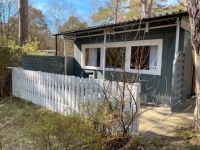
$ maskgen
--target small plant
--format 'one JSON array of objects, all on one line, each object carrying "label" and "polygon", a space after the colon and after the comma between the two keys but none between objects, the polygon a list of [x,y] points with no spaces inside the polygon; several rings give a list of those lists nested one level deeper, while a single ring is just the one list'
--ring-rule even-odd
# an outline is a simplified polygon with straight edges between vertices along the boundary
[{"label": "small plant", "polygon": [[46,120],[42,120],[40,121],[41,123],[36,126],[35,129],[32,130],[32,134],[33,138],[38,145],[39,148],[44,149],[55,149],[53,148],[60,149],[81,149],[85,147],[86,149],[98,147],[96,148],[102,148],[103,146],[102,138],[98,132],[94,129],[94,125],[88,120],[83,119],[79,114],[71,114],[67,116],[60,116],[60,115]]},{"label": "small plant", "polygon": [[161,137],[155,137],[149,142],[156,147],[162,147],[163,145],[163,141]]},{"label": "small plant", "polygon": [[144,143],[145,139],[139,136],[133,136],[129,141],[121,150],[128,150],[132,149],[143,150],[144,148]]},{"label": "small plant", "polygon": [[182,127],[179,129],[177,129],[176,134],[177,136],[186,140],[188,140],[192,139],[195,135],[194,129],[193,131],[191,128],[186,128]]}]

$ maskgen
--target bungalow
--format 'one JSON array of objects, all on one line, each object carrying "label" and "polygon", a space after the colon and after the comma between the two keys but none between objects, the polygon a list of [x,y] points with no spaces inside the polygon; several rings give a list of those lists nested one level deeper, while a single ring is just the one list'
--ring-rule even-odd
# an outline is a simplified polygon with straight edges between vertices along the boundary
[{"label": "bungalow", "polygon": [[[142,84],[142,96],[144,102],[155,102],[167,104],[173,106],[185,99],[193,93],[194,93],[193,71],[192,52],[192,48],[190,42],[190,37],[188,16],[188,12],[174,12],[174,13],[156,16],[123,22],[91,27],[74,31],[63,32],[55,34],[56,44],[57,46],[57,37],[59,36],[63,37],[64,41],[70,40],[74,40],[74,54],[73,65],[67,65],[67,63],[73,64],[67,60],[67,47],[64,46],[65,61],[66,69],[66,73],[69,74],[71,68],[75,68],[74,69],[72,74],[76,76],[83,76],[97,79],[116,80],[122,80],[118,77],[124,70],[127,74],[126,75],[127,81],[137,74]],[[56,45],[56,52],[58,49]]]}]

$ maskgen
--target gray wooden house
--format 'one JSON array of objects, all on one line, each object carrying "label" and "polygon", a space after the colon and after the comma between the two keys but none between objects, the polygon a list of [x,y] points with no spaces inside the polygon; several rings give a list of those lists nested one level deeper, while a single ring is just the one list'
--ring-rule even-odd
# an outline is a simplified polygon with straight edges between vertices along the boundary
[{"label": "gray wooden house", "polygon": [[[63,37],[64,41],[70,40],[74,40],[74,57],[73,62],[67,60],[67,47],[64,48],[66,73],[71,75],[89,77],[99,79],[99,78],[109,80],[121,80],[117,77],[123,69],[127,72],[127,81],[132,78],[135,74],[139,74],[140,79],[142,83],[142,93],[143,101],[148,102],[157,102],[167,104],[172,106],[183,100],[189,96],[194,92],[193,77],[192,49],[190,43],[190,36],[187,12],[177,12],[173,13],[135,20],[117,23],[91,27],[74,31],[69,31],[55,34],[56,40],[58,36]],[[136,67],[136,63],[141,58],[145,60]],[[157,95],[155,99],[154,95]]]}]

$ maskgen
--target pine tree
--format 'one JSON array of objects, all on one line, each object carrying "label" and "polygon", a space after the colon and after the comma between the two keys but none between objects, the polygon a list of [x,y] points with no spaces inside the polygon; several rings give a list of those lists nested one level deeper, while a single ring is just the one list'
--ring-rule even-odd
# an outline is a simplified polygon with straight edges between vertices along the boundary
[{"label": "pine tree", "polygon": [[29,26],[28,11],[28,0],[19,0],[19,43],[20,45],[24,45],[28,40],[28,34]]}]

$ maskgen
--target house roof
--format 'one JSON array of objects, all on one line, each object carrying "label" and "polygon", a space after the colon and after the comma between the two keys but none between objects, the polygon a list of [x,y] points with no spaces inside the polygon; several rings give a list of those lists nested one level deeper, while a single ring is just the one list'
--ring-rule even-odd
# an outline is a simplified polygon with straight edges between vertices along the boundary
[{"label": "house roof", "polygon": [[175,12],[163,14],[156,15],[146,18],[130,20],[122,22],[116,23],[102,24],[104,25],[95,26],[84,28],[77,30],[73,30],[57,33],[52,36],[67,35],[75,35],[83,32],[92,31],[102,30],[106,28],[113,27],[117,27],[129,24],[133,24],[142,23],[153,21],[157,21],[158,20],[174,18],[179,17],[188,16],[188,12],[186,11],[178,11],[180,12]]}]

